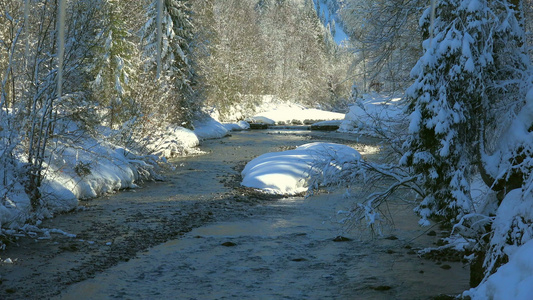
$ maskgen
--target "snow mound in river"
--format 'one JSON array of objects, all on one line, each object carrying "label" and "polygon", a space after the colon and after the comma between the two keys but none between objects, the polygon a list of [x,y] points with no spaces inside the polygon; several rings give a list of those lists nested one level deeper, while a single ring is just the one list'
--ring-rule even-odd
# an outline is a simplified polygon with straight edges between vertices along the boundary
[{"label": "snow mound in river", "polygon": [[243,180],[241,184],[247,187],[260,189],[266,193],[292,195],[308,191],[309,182],[315,176],[341,169],[347,164],[357,163],[361,158],[360,152],[350,147],[343,145],[331,143],[311,143],[303,145],[292,150],[264,154],[254,159],[247,164],[242,172]]}]

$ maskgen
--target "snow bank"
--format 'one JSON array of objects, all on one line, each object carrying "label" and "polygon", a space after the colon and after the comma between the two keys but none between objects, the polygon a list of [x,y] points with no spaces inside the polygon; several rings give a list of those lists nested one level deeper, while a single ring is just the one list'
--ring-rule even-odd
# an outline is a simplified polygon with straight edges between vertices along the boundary
[{"label": "snow bank", "polygon": [[28,197],[21,183],[25,180],[25,158],[21,155],[14,155],[12,161],[6,163],[14,167],[7,175],[12,181],[7,186],[0,185],[0,195],[7,200],[0,205],[0,228],[18,229],[30,218],[39,219],[52,216],[56,213],[72,210],[77,207],[79,199],[93,198],[116,190],[136,187],[135,183],[141,180],[157,178],[156,171],[158,164],[158,157],[150,155],[137,155],[123,148],[106,141],[102,141],[85,135],[76,137],[75,143],[71,141],[67,143],[65,139],[51,141],[46,154],[47,158],[43,166],[43,179],[40,189],[41,196],[38,211],[33,211]]},{"label": "snow bank", "polygon": [[345,115],[344,114],[314,109],[307,109],[301,106],[293,106],[281,105],[275,109],[258,114],[248,119],[249,122],[258,123],[262,123],[270,125],[303,124],[312,124],[319,121],[340,120],[344,119]]},{"label": "snow bank", "polygon": [[229,130],[223,124],[209,116],[207,116],[193,122],[194,128],[194,132],[200,141],[201,140],[221,138],[229,134]]},{"label": "snow bank", "polygon": [[216,120],[220,121],[231,122],[245,119],[256,114],[277,109],[284,107],[301,107],[300,105],[294,104],[288,101],[285,101],[274,95],[241,95],[242,99],[242,103],[235,103],[226,108],[222,111],[216,107],[206,108],[207,113]]},{"label": "snow bank", "polygon": [[[102,134],[91,136],[80,128],[73,121],[58,122],[56,128],[62,127],[63,132],[51,141],[47,149],[44,167],[44,177],[40,190],[41,194],[40,205],[37,211],[33,211],[30,200],[22,183],[27,180],[27,164],[25,156],[15,147],[11,147],[3,142],[9,140],[2,138],[8,133],[3,129],[9,114],[3,111],[4,118],[0,120],[0,166],[3,170],[0,174],[0,210],[0,229],[11,229],[20,230],[29,218],[38,219],[52,216],[56,213],[72,210],[76,208],[80,199],[94,198],[117,190],[136,187],[136,183],[142,180],[157,178],[158,159],[176,156],[201,153],[197,148],[201,139],[220,138],[228,134],[229,130],[241,130],[249,128],[249,124],[243,121],[236,124],[223,124],[211,118],[205,118],[195,123],[196,131],[177,126],[170,126],[162,130],[157,130],[139,140],[130,137],[130,141],[137,152],[116,145],[121,144],[122,134],[131,134],[131,132],[120,132],[104,127],[98,129]],[[150,153],[153,155],[143,155],[134,153]]]},{"label": "snow bank", "polygon": [[230,131],[237,131],[249,129],[250,127],[248,123],[244,121],[240,121],[236,123],[222,123],[210,116],[204,116],[198,120],[193,122],[195,128],[194,133],[200,141],[208,139],[215,139],[224,137],[228,135]]},{"label": "snow bank", "polygon": [[296,125],[307,124],[312,124],[319,121],[340,120],[344,120],[344,114],[314,109],[308,109],[302,105],[293,103],[289,101],[285,101],[273,95],[243,95],[242,98],[246,100],[247,105],[241,104],[234,104],[226,108],[223,113],[216,107],[206,108],[205,112],[215,120],[220,121],[231,121],[244,120],[250,123],[263,123],[271,125],[285,125],[292,124]]},{"label": "snow bank", "polygon": [[[93,198],[116,190],[137,187],[135,181],[152,178],[154,174],[153,170],[157,165],[157,156],[142,156],[134,154],[126,149],[119,147],[107,142],[98,141],[94,139],[86,139],[76,148],[68,146],[62,149],[61,153],[51,152],[50,157],[50,163],[46,165],[47,171],[41,192],[45,195],[43,202],[50,208],[57,210],[73,209],[77,204],[77,199],[84,199]],[[64,205],[70,203],[69,207]]]},{"label": "snow bank", "polygon": [[164,130],[160,130],[145,138],[146,147],[151,154],[167,158],[171,157],[188,155],[189,154],[195,154],[202,153],[196,148],[199,144],[199,140],[196,134],[192,130],[177,126],[169,126]]},{"label": "snow bank", "polygon": [[481,300],[487,299],[502,300],[508,299],[525,300],[531,299],[533,292],[533,261],[531,258],[533,255],[533,240],[521,246],[512,254],[509,257],[509,262],[499,268],[497,272],[493,274],[484,282],[477,287],[464,292],[463,296],[469,296],[474,300],[478,299]]},{"label": "snow bank", "polygon": [[229,131],[240,131],[250,129],[250,124],[244,121],[239,121],[236,123],[222,123],[225,128]]},{"label": "snow bank", "polygon": [[391,98],[376,94],[372,94],[368,95],[364,95],[363,99],[359,99],[358,102],[350,106],[350,110],[346,115],[343,122],[340,126],[339,131],[344,132],[354,132],[372,135],[376,135],[376,131],[387,131],[401,122],[405,119],[404,110],[404,106],[400,98]]},{"label": "snow bank", "polygon": [[242,172],[243,180],[241,185],[248,187],[260,189],[266,193],[290,195],[298,194],[307,191],[310,180],[319,173],[326,172],[331,167],[335,170],[342,169],[345,164],[354,163],[360,160],[361,156],[358,151],[350,147],[343,145],[331,143],[312,143],[300,146],[293,150],[273,153],[266,153],[254,159],[247,164]]}]

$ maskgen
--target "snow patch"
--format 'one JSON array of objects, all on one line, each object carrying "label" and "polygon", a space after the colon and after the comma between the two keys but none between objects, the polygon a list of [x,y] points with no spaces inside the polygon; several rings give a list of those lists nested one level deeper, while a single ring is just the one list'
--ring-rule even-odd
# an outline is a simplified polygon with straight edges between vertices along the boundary
[{"label": "snow patch", "polygon": [[200,141],[202,140],[213,139],[221,138],[228,135],[229,131],[226,126],[221,123],[210,116],[207,116],[199,120],[193,122],[194,128],[194,132]]},{"label": "snow patch", "polygon": [[[377,94],[367,94],[350,107],[350,111],[346,115],[339,129],[340,132],[352,132],[371,135],[376,135],[376,131],[385,131],[390,130],[395,126],[402,122],[406,117],[404,113],[404,105],[400,98],[393,98]],[[415,122],[410,125],[409,130],[415,130],[419,125]]]},{"label": "snow patch", "polygon": [[477,287],[469,290],[463,293],[464,297],[469,296],[472,300],[493,299],[506,299],[525,300],[530,299],[533,294],[533,261],[531,258],[533,254],[533,241],[530,241],[519,247],[514,253],[510,255],[508,263],[500,267],[497,272],[493,274],[484,282]]},{"label": "snow patch", "polygon": [[[342,169],[345,164],[355,163],[361,159],[360,153],[353,148],[343,145],[331,143],[312,143],[300,146],[293,150],[264,154],[254,159],[247,164],[242,172],[243,180],[241,184],[247,187],[260,189],[266,193],[275,194],[293,195],[306,192],[310,181],[317,173],[322,174],[330,169],[328,167],[333,167],[334,170]],[[317,169],[318,165],[327,165],[326,168]]]},{"label": "snow patch", "polygon": [[277,125],[296,124],[298,125],[303,124],[312,124],[321,121],[340,120],[344,119],[345,115],[340,113],[325,111],[317,109],[309,109],[299,106],[280,106],[275,109],[260,113],[248,119],[248,121],[255,123],[262,123],[270,125],[279,124]]}]

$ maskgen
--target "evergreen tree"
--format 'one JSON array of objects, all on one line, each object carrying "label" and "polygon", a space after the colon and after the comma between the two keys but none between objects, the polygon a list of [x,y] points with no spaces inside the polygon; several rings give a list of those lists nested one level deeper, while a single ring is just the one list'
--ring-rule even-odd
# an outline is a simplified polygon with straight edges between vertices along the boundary
[{"label": "evergreen tree", "polygon": [[410,130],[413,134],[408,142],[408,153],[409,163],[421,177],[427,194],[421,205],[419,211],[424,219],[432,215],[442,216],[447,220],[454,221],[456,217],[469,210],[471,203],[467,178],[470,165],[469,142],[477,140],[478,130],[472,118],[476,118],[476,113],[473,108],[479,107],[482,93],[480,89],[482,79],[474,61],[479,57],[478,48],[475,44],[476,38],[480,41],[482,27],[471,25],[482,20],[482,12],[461,7],[461,0],[447,0],[439,2],[437,9],[439,14],[433,25],[433,32],[430,32],[430,18],[423,18],[425,25],[425,44],[426,52],[412,71],[417,77],[415,83],[407,90],[407,98],[410,102],[411,118]]},{"label": "evergreen tree", "polygon": [[[416,81],[407,91],[407,98],[410,102],[411,119],[410,130],[412,135],[406,143],[408,150],[404,158],[420,176],[427,193],[419,208],[422,217],[441,216],[452,223],[472,209],[469,186],[471,175],[488,150],[486,146],[492,140],[497,139],[498,128],[505,127],[523,104],[526,95],[522,84],[528,80],[523,77],[528,64],[524,59],[518,23],[505,27],[506,22],[513,21],[514,15],[505,1],[488,3],[483,1],[446,0],[440,2],[436,8],[437,17],[432,24],[429,9],[423,18],[426,51],[413,70]],[[502,112],[502,107],[512,108],[506,119]],[[486,168],[481,166],[485,174]]]},{"label": "evergreen tree", "polygon": [[[192,58],[191,44],[194,37],[194,33],[188,1],[180,0],[164,0],[161,13],[162,38],[161,43],[161,51],[160,82],[174,92],[160,104],[162,109],[159,113],[165,120],[178,124],[189,123],[198,109],[199,105],[195,95],[194,85],[196,80]],[[146,59],[146,70],[156,74],[158,59],[157,21],[157,0],[148,5],[147,14],[147,22],[141,31],[144,55]]]},{"label": "evergreen tree", "polygon": [[132,76],[136,76],[134,62],[137,57],[137,49],[134,44],[130,41],[131,35],[125,24],[125,9],[118,0],[101,0],[100,5],[102,14],[102,22],[97,30],[96,37],[96,47],[93,48],[91,61],[88,68],[95,78],[90,85],[93,96],[105,109],[105,118],[110,127],[116,127],[129,119],[130,117],[138,114],[138,107],[131,95],[130,83],[135,80]]}]

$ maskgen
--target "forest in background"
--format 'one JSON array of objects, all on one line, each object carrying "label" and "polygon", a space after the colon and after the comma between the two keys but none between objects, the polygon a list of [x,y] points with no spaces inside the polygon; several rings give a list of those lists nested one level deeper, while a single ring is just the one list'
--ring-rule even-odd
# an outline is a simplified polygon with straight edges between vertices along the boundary
[{"label": "forest in background", "polygon": [[202,118],[206,110],[217,110],[223,120],[229,110],[253,110],[265,95],[309,106],[339,107],[349,96],[351,83],[346,79],[350,54],[331,42],[330,35],[321,24],[311,1],[261,1],[211,0],[193,1],[181,0],[149,1],[107,0],[85,1],[52,0],[46,1],[2,0],[0,4],[1,15],[0,38],[0,108],[0,164],[4,172],[4,186],[10,186],[6,170],[22,155],[26,163],[20,176],[35,209],[38,205],[44,168],[50,143],[59,139],[75,147],[77,138],[86,135],[113,137],[115,144],[135,149],[144,137],[170,126],[193,128],[193,120]]}]

